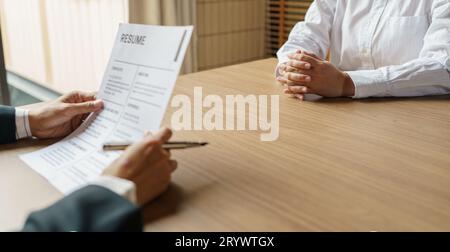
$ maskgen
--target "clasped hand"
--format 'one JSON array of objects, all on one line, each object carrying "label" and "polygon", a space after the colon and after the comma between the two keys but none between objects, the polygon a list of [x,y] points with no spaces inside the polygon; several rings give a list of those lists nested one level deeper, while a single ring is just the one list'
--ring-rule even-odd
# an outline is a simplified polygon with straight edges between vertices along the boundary
[{"label": "clasped hand", "polygon": [[353,81],[347,73],[341,71],[329,62],[320,58],[313,54],[300,50],[296,51],[298,52],[289,55],[289,60],[287,63],[281,64],[277,71],[279,75],[276,80],[284,87],[284,93],[295,97],[303,101],[305,94],[314,94],[326,97],[350,97],[355,95],[355,87]]}]

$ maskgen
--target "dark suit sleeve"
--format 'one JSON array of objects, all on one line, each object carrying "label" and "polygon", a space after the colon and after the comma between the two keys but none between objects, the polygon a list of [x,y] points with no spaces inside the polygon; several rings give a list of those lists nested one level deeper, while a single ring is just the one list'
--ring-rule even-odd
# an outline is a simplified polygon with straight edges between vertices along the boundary
[{"label": "dark suit sleeve", "polygon": [[13,107],[1,106],[0,107],[0,144],[6,144],[11,143],[16,141],[16,134],[15,115],[15,110]]},{"label": "dark suit sleeve", "polygon": [[46,209],[33,213],[29,216],[23,229],[26,232],[70,232],[74,231],[81,232],[142,232],[142,218],[140,209],[122,197],[105,188],[98,186],[88,186],[73,193]]}]

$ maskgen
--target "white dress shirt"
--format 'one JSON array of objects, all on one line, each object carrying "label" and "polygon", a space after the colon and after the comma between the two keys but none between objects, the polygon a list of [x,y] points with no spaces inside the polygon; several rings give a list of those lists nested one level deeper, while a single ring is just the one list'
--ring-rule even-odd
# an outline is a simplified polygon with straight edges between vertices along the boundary
[{"label": "white dress shirt", "polygon": [[[136,198],[136,189],[135,184],[131,181],[110,176],[101,176],[88,184],[90,185],[94,185],[103,187],[123,197],[131,202],[135,204],[137,203]],[[28,110],[16,108],[15,110],[16,132],[16,140],[32,137],[29,123],[28,114]]]},{"label": "white dress shirt", "polygon": [[355,98],[375,97],[441,95],[450,93],[450,0],[317,0],[312,3],[304,22],[300,22],[293,28],[288,41],[278,52],[280,64],[288,61],[288,55],[300,49],[314,53],[320,57],[325,59],[329,51],[331,63],[343,71],[347,72],[355,83],[356,91]]}]

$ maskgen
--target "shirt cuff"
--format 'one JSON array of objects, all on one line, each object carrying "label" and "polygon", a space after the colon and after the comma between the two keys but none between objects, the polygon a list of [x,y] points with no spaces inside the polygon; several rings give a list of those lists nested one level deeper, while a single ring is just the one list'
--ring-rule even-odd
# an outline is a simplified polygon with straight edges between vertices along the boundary
[{"label": "shirt cuff", "polygon": [[277,78],[281,76],[282,75],[279,70],[279,69],[281,65],[282,64],[284,63],[280,63],[276,66],[275,73],[275,77]]},{"label": "shirt cuff", "polygon": [[90,183],[90,185],[94,185],[103,187],[110,190],[115,193],[121,196],[129,201],[134,204],[137,204],[136,192],[136,188],[135,184],[131,181],[111,176],[100,176],[100,177]]},{"label": "shirt cuff", "polygon": [[278,63],[275,69],[275,77],[277,78],[281,76],[281,73],[279,71],[279,67],[283,64],[287,63],[289,60],[288,56],[287,56],[288,54],[283,55],[285,56],[279,56],[278,61]]},{"label": "shirt cuff", "polygon": [[29,123],[29,119],[28,117],[29,111],[25,109],[22,109],[16,108],[15,111],[16,132],[16,139],[18,140],[26,138],[32,137],[31,131]]},{"label": "shirt cuff", "polygon": [[349,71],[347,72],[353,81],[355,85],[355,94],[354,99],[358,99],[379,96],[388,96],[388,86],[383,76],[383,73],[379,70],[360,70],[358,71]]}]

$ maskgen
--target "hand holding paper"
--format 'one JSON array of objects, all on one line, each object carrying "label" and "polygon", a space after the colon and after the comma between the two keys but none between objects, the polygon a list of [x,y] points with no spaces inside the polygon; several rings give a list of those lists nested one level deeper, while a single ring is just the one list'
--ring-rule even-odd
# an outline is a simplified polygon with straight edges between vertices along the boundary
[{"label": "hand holding paper", "polygon": [[49,103],[42,107],[29,110],[29,116],[30,132],[29,134],[40,139],[44,139],[64,137],[70,134],[81,125],[84,119],[91,113],[101,111],[103,108],[103,103],[101,100],[97,100],[94,93],[72,92],[61,97],[55,101]]},{"label": "hand holding paper", "polygon": [[119,29],[114,48],[97,97],[104,102],[104,111],[93,114],[70,136],[58,143],[42,150],[29,154],[21,156],[22,160],[52,183],[57,189],[67,194],[78,188],[83,186],[101,174],[105,168],[115,160],[121,153],[117,152],[102,152],[102,145],[106,142],[117,141],[136,142],[144,137],[144,131],[157,131],[162,121],[185,55],[192,33],[192,27],[165,27],[122,24]]}]

